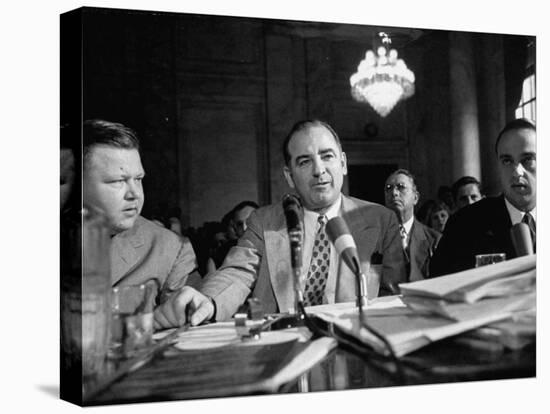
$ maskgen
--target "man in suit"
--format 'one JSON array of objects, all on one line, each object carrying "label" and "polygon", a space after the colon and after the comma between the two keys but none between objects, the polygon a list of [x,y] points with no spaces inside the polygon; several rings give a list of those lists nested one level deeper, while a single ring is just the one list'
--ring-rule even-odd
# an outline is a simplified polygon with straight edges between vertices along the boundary
[{"label": "man in suit", "polygon": [[[156,290],[156,304],[164,303],[176,292],[192,280],[196,283],[201,279],[195,271],[197,267],[194,251],[189,241],[167,230],[140,216],[144,201],[142,181],[145,173],[141,163],[138,140],[134,131],[124,125],[101,120],[87,120],[83,126],[83,202],[85,207],[92,212],[96,211],[102,214],[111,235],[111,278],[113,286],[136,285],[150,282]],[[155,311],[155,319],[163,317],[160,311]]]},{"label": "man in suit", "polygon": [[536,230],[536,127],[531,121],[524,119],[517,119],[508,123],[498,135],[495,146],[500,181],[503,192],[499,197],[487,197],[458,211],[450,218],[431,262],[431,275],[436,276],[452,273],[474,267],[476,254],[505,253],[508,259],[516,257],[510,234],[511,225],[524,221],[529,225],[535,252]]},{"label": "man in suit", "polygon": [[481,183],[475,177],[469,176],[463,176],[456,181],[452,186],[452,190],[453,196],[455,203],[456,211],[464,207],[474,203],[482,199],[483,197],[481,190]]},{"label": "man in suit", "polygon": [[429,277],[429,263],[441,235],[439,232],[426,226],[417,220],[414,215],[414,208],[418,202],[419,198],[419,194],[414,177],[407,169],[398,169],[387,178],[385,185],[385,205],[396,213],[399,222],[399,226],[406,263],[407,269],[408,281],[415,281],[424,279]]},{"label": "man in suit", "polygon": [[[304,228],[302,284],[306,306],[356,300],[356,282],[353,274],[339,258],[334,247],[327,240],[324,228],[326,220],[339,215],[346,221],[355,240],[363,271],[368,272],[372,257],[381,257],[382,277],[381,290],[385,293],[406,280],[404,261],[396,217],[392,211],[381,205],[343,196],[341,192],[344,177],[347,173],[346,155],[342,150],[338,136],[328,124],[317,120],[306,120],[294,125],[284,142],[285,165],[283,170],[287,183],[299,196],[304,209],[303,216]],[[291,266],[289,240],[284,213],[281,202],[256,209],[249,218],[247,230],[231,250],[221,268],[206,278],[201,289],[202,294],[191,289],[184,289],[171,309],[174,325],[189,304],[192,311],[190,322],[194,325],[208,319],[223,320],[229,319],[245,301],[250,294],[259,299],[264,312],[285,312],[294,308],[295,299]]]}]

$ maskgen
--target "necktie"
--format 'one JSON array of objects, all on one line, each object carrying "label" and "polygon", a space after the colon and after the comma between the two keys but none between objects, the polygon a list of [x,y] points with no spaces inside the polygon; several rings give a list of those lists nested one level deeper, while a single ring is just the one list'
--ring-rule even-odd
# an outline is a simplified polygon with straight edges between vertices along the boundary
[{"label": "necktie", "polygon": [[407,239],[407,233],[405,227],[401,223],[400,228],[400,233],[402,240],[403,251],[404,250],[406,250],[408,246]]},{"label": "necktie", "polygon": [[407,234],[405,227],[401,224],[399,227],[401,237],[402,241],[402,246],[404,254],[406,261],[407,265],[410,262],[409,255],[408,247]]},{"label": "necktie", "polygon": [[323,215],[318,217],[319,227],[313,246],[312,255],[304,292],[304,301],[306,306],[321,305],[328,275],[330,252],[330,244],[325,230],[326,216]]},{"label": "necktie", "polygon": [[528,225],[530,232],[533,246],[533,250],[536,254],[536,223],[534,219],[531,214],[529,212],[525,213],[522,219],[522,222]]}]

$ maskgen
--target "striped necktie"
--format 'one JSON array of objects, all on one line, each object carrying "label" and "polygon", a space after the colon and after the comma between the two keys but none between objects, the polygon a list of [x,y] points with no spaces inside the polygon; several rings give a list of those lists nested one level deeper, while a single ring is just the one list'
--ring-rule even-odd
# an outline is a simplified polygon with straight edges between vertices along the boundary
[{"label": "striped necktie", "polygon": [[322,215],[318,217],[319,227],[314,243],[312,251],[312,255],[304,292],[304,302],[306,306],[318,305],[322,303],[323,296],[328,276],[330,253],[330,245],[328,237],[326,233],[325,225],[327,220],[326,216]]},{"label": "striped necktie", "polygon": [[536,223],[534,219],[531,214],[529,212],[525,213],[522,219],[522,222],[528,225],[530,231],[532,242],[533,248],[533,252],[537,253],[536,252]]}]

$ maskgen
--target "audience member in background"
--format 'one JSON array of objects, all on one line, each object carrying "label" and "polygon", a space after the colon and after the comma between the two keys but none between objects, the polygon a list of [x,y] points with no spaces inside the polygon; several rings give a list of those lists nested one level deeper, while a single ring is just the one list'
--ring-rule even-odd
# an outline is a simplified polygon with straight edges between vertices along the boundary
[{"label": "audience member in background", "polygon": [[431,210],[436,203],[436,201],[432,199],[429,199],[424,202],[417,211],[416,216],[417,220],[419,221],[425,225],[429,226],[429,214]]},{"label": "audience member in background", "polygon": [[225,226],[220,223],[212,223],[209,227],[208,236],[208,255],[206,265],[206,269],[204,275],[210,274],[211,273],[221,266],[230,248],[236,244],[236,242],[229,242],[227,238],[226,230]]},{"label": "audience member in background", "polygon": [[233,221],[233,211],[232,209],[224,215],[221,222],[224,228],[227,241],[231,246],[235,245],[238,239],[238,238]]},{"label": "audience member in background", "polygon": [[453,195],[452,188],[446,185],[443,185],[439,187],[437,195],[437,199],[445,204],[448,208],[449,214],[453,212],[455,208]]},{"label": "audience member in background", "polygon": [[476,254],[505,253],[508,259],[516,257],[510,234],[511,225],[524,221],[530,228],[534,252],[536,250],[536,126],[528,119],[517,119],[508,123],[499,134],[496,140],[495,149],[498,162],[498,172],[503,193],[497,197],[487,197],[469,206],[463,208],[451,217],[431,263],[432,275],[441,275],[455,272],[474,267]]},{"label": "audience member in background", "polygon": [[[99,120],[89,120],[83,124],[83,205],[92,211],[102,212],[111,234],[111,277],[113,285],[119,286],[152,283],[157,289],[156,304],[167,304],[187,284],[200,282],[200,277],[196,272],[197,264],[194,252],[190,242],[140,216],[144,201],[142,181],[145,175],[139,152],[139,143],[135,132],[122,124]],[[165,325],[166,318],[171,318],[170,306],[155,308],[155,327]]]},{"label": "audience member in background", "polygon": [[[404,260],[396,216],[392,211],[381,205],[344,196],[341,192],[344,178],[347,173],[347,163],[338,136],[328,124],[317,120],[306,120],[294,125],[284,142],[284,153],[285,165],[283,171],[289,187],[297,192],[304,208],[303,214],[304,230],[303,254],[304,300],[306,306],[326,303],[356,301],[356,279],[351,270],[341,261],[335,249],[328,240],[325,229],[325,221],[339,215],[346,221],[357,246],[358,255],[363,267],[367,270],[373,256],[382,256],[382,291],[406,280]],[[205,320],[228,320],[251,293],[258,299],[264,313],[285,312],[295,307],[294,283],[291,270],[289,240],[285,216],[281,201],[254,211],[249,218],[247,230],[231,250],[220,269],[205,278],[200,293],[191,288],[185,288],[180,294],[174,310],[174,319],[164,327],[176,326],[189,307],[192,311],[190,322],[195,325]]]},{"label": "audience member in background", "polygon": [[[257,203],[247,200],[236,205],[227,215],[227,223],[232,228],[228,236],[227,232],[223,232],[223,224],[217,233],[213,234],[209,242],[209,257],[206,266],[206,274],[211,273],[222,265],[224,259],[231,248],[237,244],[238,239],[243,235],[247,228],[247,220],[251,213],[259,207]],[[231,238],[233,234],[235,238]]]},{"label": "audience member in background", "polygon": [[440,233],[443,233],[447,222],[451,214],[450,208],[444,202],[437,200],[432,206],[428,213],[427,219],[428,221],[428,226]]},{"label": "audience member in background", "polygon": [[239,238],[243,235],[247,228],[247,220],[251,213],[258,208],[259,208],[258,204],[252,201],[246,200],[234,206],[232,213],[232,224],[234,228],[237,238]]},{"label": "audience member in background", "polygon": [[385,185],[385,202],[386,206],[394,211],[398,218],[403,250],[407,269],[408,281],[415,281],[424,279],[429,276],[429,263],[441,234],[418,221],[414,215],[414,209],[420,197],[415,181],[414,177],[407,169],[398,169],[387,178]]},{"label": "audience member in background", "polygon": [[474,177],[470,176],[464,176],[460,178],[453,184],[452,189],[456,210],[457,211],[463,207],[475,203],[483,198],[481,191],[481,185],[479,181]]}]

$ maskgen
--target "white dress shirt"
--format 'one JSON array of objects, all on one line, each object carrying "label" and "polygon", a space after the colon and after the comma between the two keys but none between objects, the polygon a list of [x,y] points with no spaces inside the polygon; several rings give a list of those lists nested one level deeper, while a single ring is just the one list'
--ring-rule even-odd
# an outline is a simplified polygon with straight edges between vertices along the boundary
[{"label": "white dress shirt", "polygon": [[[514,206],[504,197],[506,207],[508,211],[512,224],[513,225],[522,222],[523,216],[527,213],[520,210],[519,210]],[[536,224],[536,207],[529,211],[529,212],[533,218]]]}]

